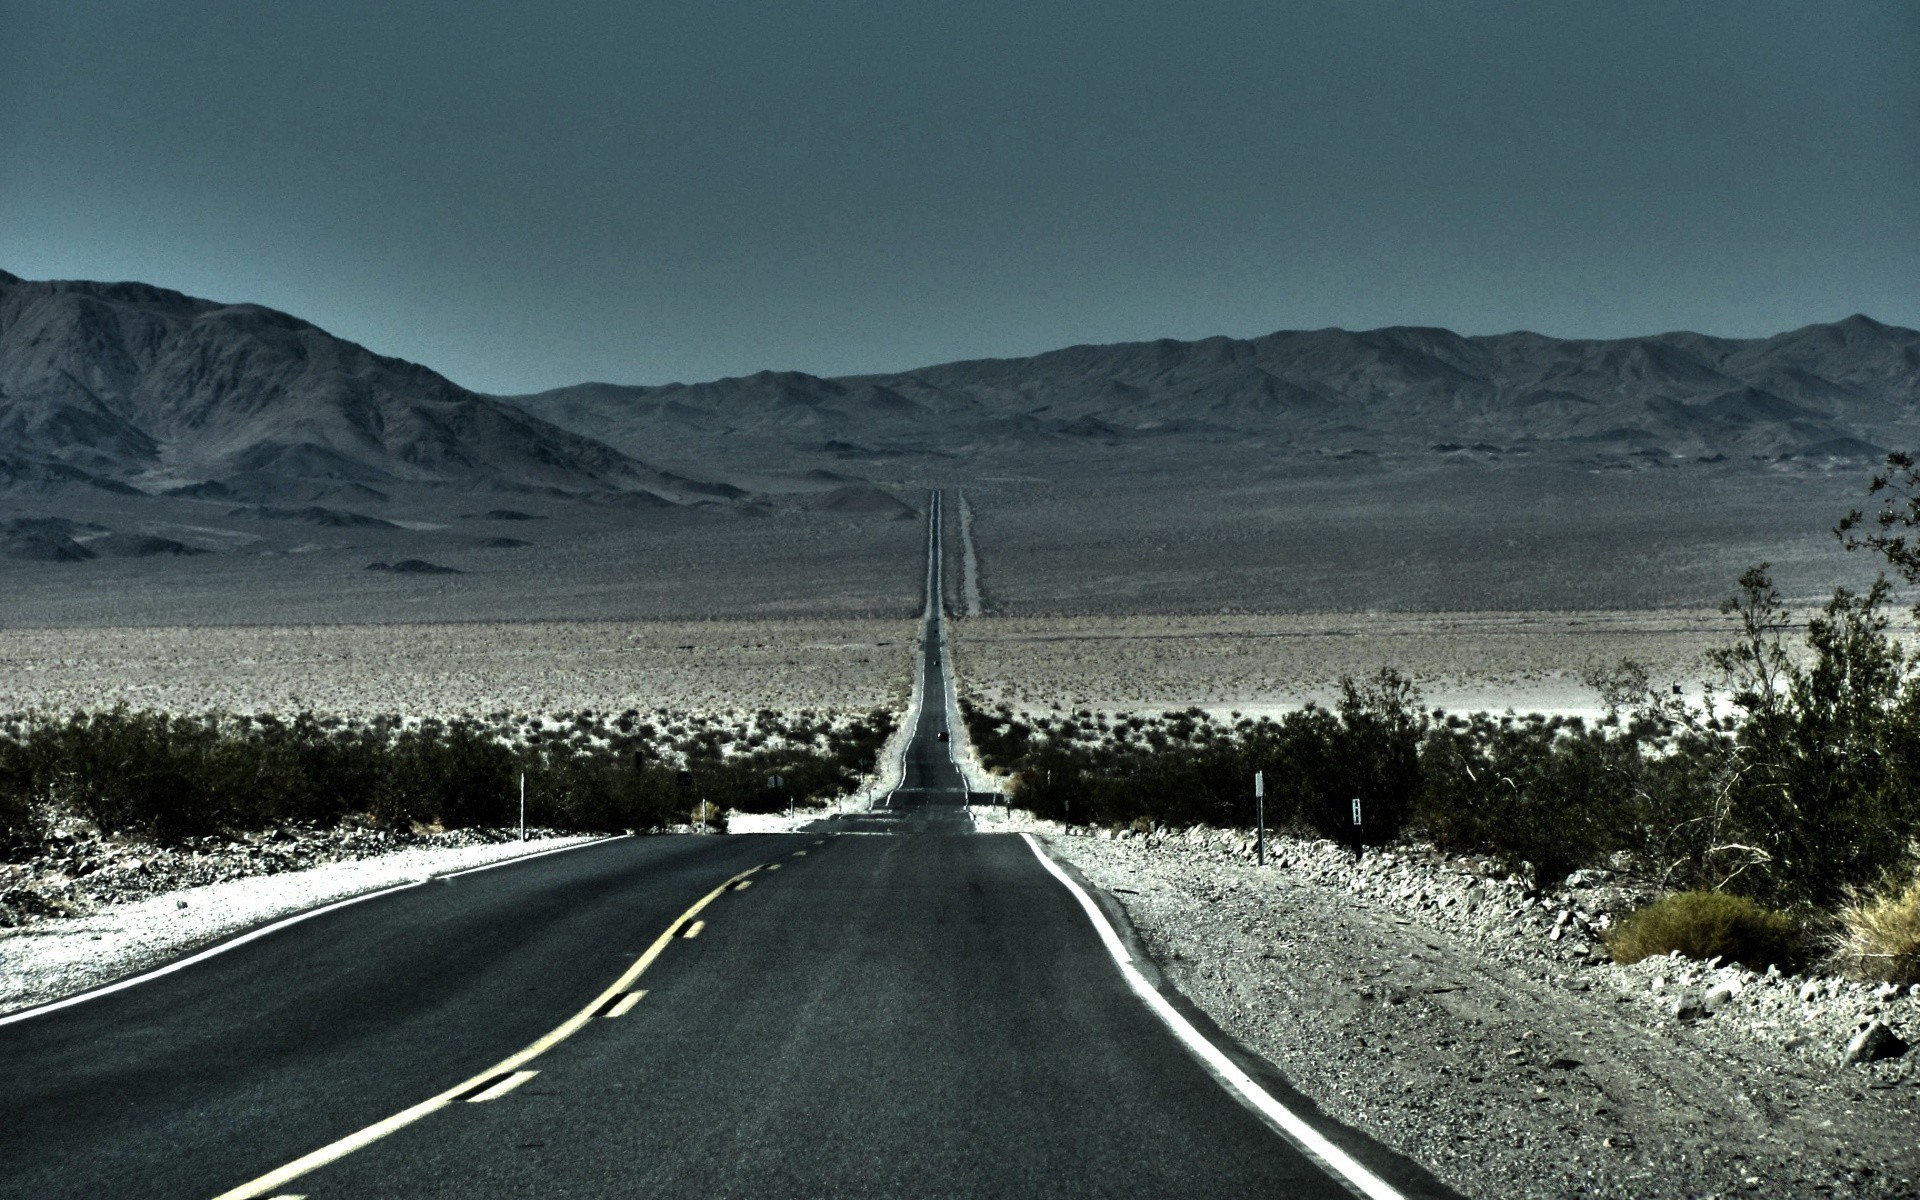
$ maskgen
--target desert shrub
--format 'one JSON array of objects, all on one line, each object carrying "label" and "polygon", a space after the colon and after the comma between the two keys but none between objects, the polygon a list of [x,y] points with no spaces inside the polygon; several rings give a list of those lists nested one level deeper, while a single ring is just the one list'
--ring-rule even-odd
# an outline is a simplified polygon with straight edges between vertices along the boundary
[{"label": "desert shrub", "polygon": [[1677,950],[1684,957],[1703,960],[1718,957],[1760,971],[1773,964],[1787,970],[1796,964],[1802,956],[1802,936],[1798,925],[1787,915],[1763,907],[1744,897],[1718,892],[1693,891],[1672,894],[1628,915],[1604,937],[1615,962],[1626,964]]},{"label": "desert shrub", "polygon": [[1633,843],[1643,766],[1640,747],[1634,738],[1588,728],[1576,721],[1495,719],[1480,713],[1470,721],[1431,728],[1421,747],[1421,792],[1412,816],[1416,825],[1444,850],[1491,853],[1512,871],[1528,871],[1538,887]]},{"label": "desert shrub", "polygon": [[[0,718],[0,852],[39,840],[42,815],[54,808],[70,809],[108,833],[135,832],[162,839],[247,832],[290,821],[326,825],[354,816],[394,827],[510,826],[517,817],[519,773],[527,773],[530,823],[585,832],[656,829],[685,821],[696,804],[764,811],[812,801],[852,788],[893,728],[893,717],[878,710],[841,725],[803,720],[798,743],[725,756],[748,742],[719,729],[691,739],[683,774],[664,761],[652,727],[609,715],[571,714],[562,729],[544,729],[497,714],[484,723],[469,719],[429,720],[411,728],[393,716],[354,724],[304,713],[294,717],[162,714],[121,708],[57,720],[19,715]],[[782,775],[786,788],[772,792],[765,779]],[[763,714],[762,726],[779,733],[781,724]]]},{"label": "desert shrub", "polygon": [[[1344,795],[1323,796],[1321,804],[1303,814],[1323,835],[1353,842],[1383,843],[1399,836],[1419,795],[1422,775],[1419,747],[1425,727],[1417,690],[1408,678],[1390,668],[1364,680],[1342,678],[1335,748]],[[1364,824],[1356,829],[1351,818],[1351,801],[1361,799]]]},{"label": "desert shrub", "polygon": [[1857,977],[1911,984],[1920,982],[1920,876],[1902,888],[1896,886],[1875,894],[1861,894],[1841,909],[1836,949],[1839,960]]},{"label": "desert shrub", "polygon": [[25,743],[0,733],[0,856],[30,851],[41,843],[44,830],[34,803],[33,776],[29,747]]},{"label": "desert shrub", "polygon": [[233,792],[218,785],[214,759],[222,727],[219,716],[193,718],[118,709],[74,716],[63,725],[46,729],[42,737],[42,786],[107,833],[140,832],[164,841],[219,832],[229,814]]},{"label": "desert shrub", "polygon": [[1722,607],[1738,624],[1734,641],[1712,655],[1741,714],[1710,822],[1715,830],[1702,873],[1723,876],[1730,886],[1774,905],[1830,908],[1861,887],[1871,885],[1897,864],[1909,840],[1920,828],[1920,688],[1913,662],[1888,632],[1888,586],[1883,579],[1861,594],[1838,588],[1822,612],[1807,624],[1805,665],[1793,661],[1780,640],[1792,617],[1763,564],[1742,575],[1739,592]]},{"label": "desert shrub", "polygon": [[[1012,802],[1042,817],[1120,827],[1142,819],[1161,826],[1202,825],[1245,827],[1255,822],[1254,773],[1263,773],[1266,787],[1265,819],[1272,828],[1296,827],[1345,842],[1386,840],[1401,828],[1420,775],[1419,742],[1423,721],[1406,680],[1389,670],[1363,684],[1343,680],[1343,700],[1337,712],[1311,705],[1275,719],[1245,720],[1226,728],[1195,708],[1110,725],[1082,714],[1024,724],[1005,705],[992,712],[966,708],[968,729],[989,765],[1013,773]],[[1362,797],[1367,825],[1357,831],[1351,820],[1351,801]]]},{"label": "desert shrub", "polygon": [[449,723],[426,721],[419,728],[399,733],[389,750],[390,766],[374,809],[385,824],[439,825],[448,828],[513,824],[517,819],[518,762],[512,750],[477,722],[462,718]]}]

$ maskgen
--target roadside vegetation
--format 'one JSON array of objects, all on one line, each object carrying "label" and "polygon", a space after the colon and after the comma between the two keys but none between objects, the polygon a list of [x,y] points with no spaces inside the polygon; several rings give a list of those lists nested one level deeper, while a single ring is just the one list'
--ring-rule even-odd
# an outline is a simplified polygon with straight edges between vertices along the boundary
[{"label": "roadside vegetation", "polygon": [[763,711],[743,723],[724,723],[699,714],[573,713],[554,718],[513,717],[411,721],[390,717],[351,722],[304,712],[292,717],[214,713],[186,716],[123,708],[58,717],[35,713],[0,717],[0,854],[31,854],[57,817],[81,818],[106,835],[139,835],[164,844],[208,836],[236,836],[289,824],[332,826],[346,823],[407,830],[511,826],[518,820],[520,777],[525,773],[529,823],[566,832],[651,831],[701,821],[723,827],[727,811],[764,812],[811,806],[856,786],[893,727],[893,717],[879,710],[851,720]]},{"label": "roadside vegetation", "polygon": [[[1703,700],[1690,701],[1631,661],[1590,672],[1609,709],[1602,720],[1427,711],[1414,682],[1393,670],[1342,682],[1339,701],[1271,718],[1215,720],[1199,710],[1111,719],[1085,711],[1025,720],[1008,706],[964,709],[969,732],[986,765],[1012,776],[1013,803],[1058,821],[1143,828],[1202,824],[1245,829],[1255,823],[1254,772],[1263,773],[1268,826],[1358,847],[1420,838],[1447,852],[1488,856],[1546,889],[1577,869],[1602,868],[1637,876],[1668,897],[1619,925],[1609,944],[1623,961],[1666,951],[1783,966],[1822,950],[1861,976],[1920,983],[1920,661],[1889,631],[1893,586],[1883,576],[1861,592],[1840,587],[1802,629],[1763,564],[1744,573],[1724,607],[1728,641],[1709,655]],[[1911,457],[1896,455],[1870,489],[1883,503],[1874,515],[1848,514],[1836,531],[1848,547],[1878,552],[1906,584],[1920,584],[1920,476]]]}]

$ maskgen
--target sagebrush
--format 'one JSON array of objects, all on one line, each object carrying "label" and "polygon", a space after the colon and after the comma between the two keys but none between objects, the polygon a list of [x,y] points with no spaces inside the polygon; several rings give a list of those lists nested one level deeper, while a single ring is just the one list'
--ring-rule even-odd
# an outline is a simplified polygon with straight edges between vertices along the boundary
[{"label": "sagebrush", "polygon": [[1765,908],[1746,898],[1721,892],[1691,891],[1669,895],[1626,916],[1605,934],[1604,941],[1615,962],[1626,964],[1674,952],[1691,959],[1709,960],[1717,957],[1761,972],[1774,965],[1786,971],[1797,967],[1805,955],[1801,928],[1786,914]]}]

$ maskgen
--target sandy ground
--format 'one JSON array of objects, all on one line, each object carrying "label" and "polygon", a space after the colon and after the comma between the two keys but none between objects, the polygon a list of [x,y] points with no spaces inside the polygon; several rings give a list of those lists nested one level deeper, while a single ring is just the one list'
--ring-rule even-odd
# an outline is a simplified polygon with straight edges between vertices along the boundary
[{"label": "sandy ground", "polygon": [[1056,706],[1109,712],[1154,712],[1196,706],[1215,713],[1271,714],[1337,696],[1339,679],[1392,667],[1416,679],[1427,704],[1445,709],[1590,714],[1601,712],[1600,696],[1581,679],[1586,668],[1630,657],[1648,664],[1657,683],[1697,692],[1705,650],[1727,639],[1727,620],[1709,609],[1637,612],[1546,612],[1006,618],[955,620],[949,625],[962,689],[972,698],[1038,711]]},{"label": "sandy ground", "polygon": [[350,717],[390,713],[429,715],[641,710],[854,712],[905,704],[916,625],[907,619],[788,621],[636,622],[196,627],[0,630],[0,711],[105,707],[117,703],[176,711],[295,712],[306,709]]}]

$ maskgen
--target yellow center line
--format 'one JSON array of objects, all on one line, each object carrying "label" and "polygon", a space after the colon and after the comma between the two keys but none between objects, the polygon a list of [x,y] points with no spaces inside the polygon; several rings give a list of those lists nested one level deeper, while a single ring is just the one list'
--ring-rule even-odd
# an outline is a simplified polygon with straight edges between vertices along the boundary
[{"label": "yellow center line", "polygon": [[703,929],[705,924],[705,920],[696,920],[687,926],[682,936],[687,939],[691,939],[697,937]]},{"label": "yellow center line", "polygon": [[468,1099],[467,1103],[480,1103],[497,1099],[525,1083],[540,1073],[536,1070],[523,1070],[515,1073]]},{"label": "yellow center line", "polygon": [[524,1049],[447,1090],[384,1119],[319,1148],[256,1179],[219,1194],[213,1200],[255,1200],[308,1173],[343,1158],[452,1103],[478,1088],[496,1086],[492,1081],[512,1073],[560,1043],[591,1021],[598,1010],[615,996],[629,991],[633,983],[650,967],[685,924],[735,884],[761,869],[757,866],[733,876],[701,898],[667,926],[635,963],[618,980],[565,1022]]},{"label": "yellow center line", "polygon": [[807,855],[807,850],[798,850],[792,853],[792,857],[803,857]]},{"label": "yellow center line", "polygon": [[609,1019],[622,1017],[628,1012],[648,993],[644,989],[632,992],[625,996],[606,1012],[605,1017]]}]

